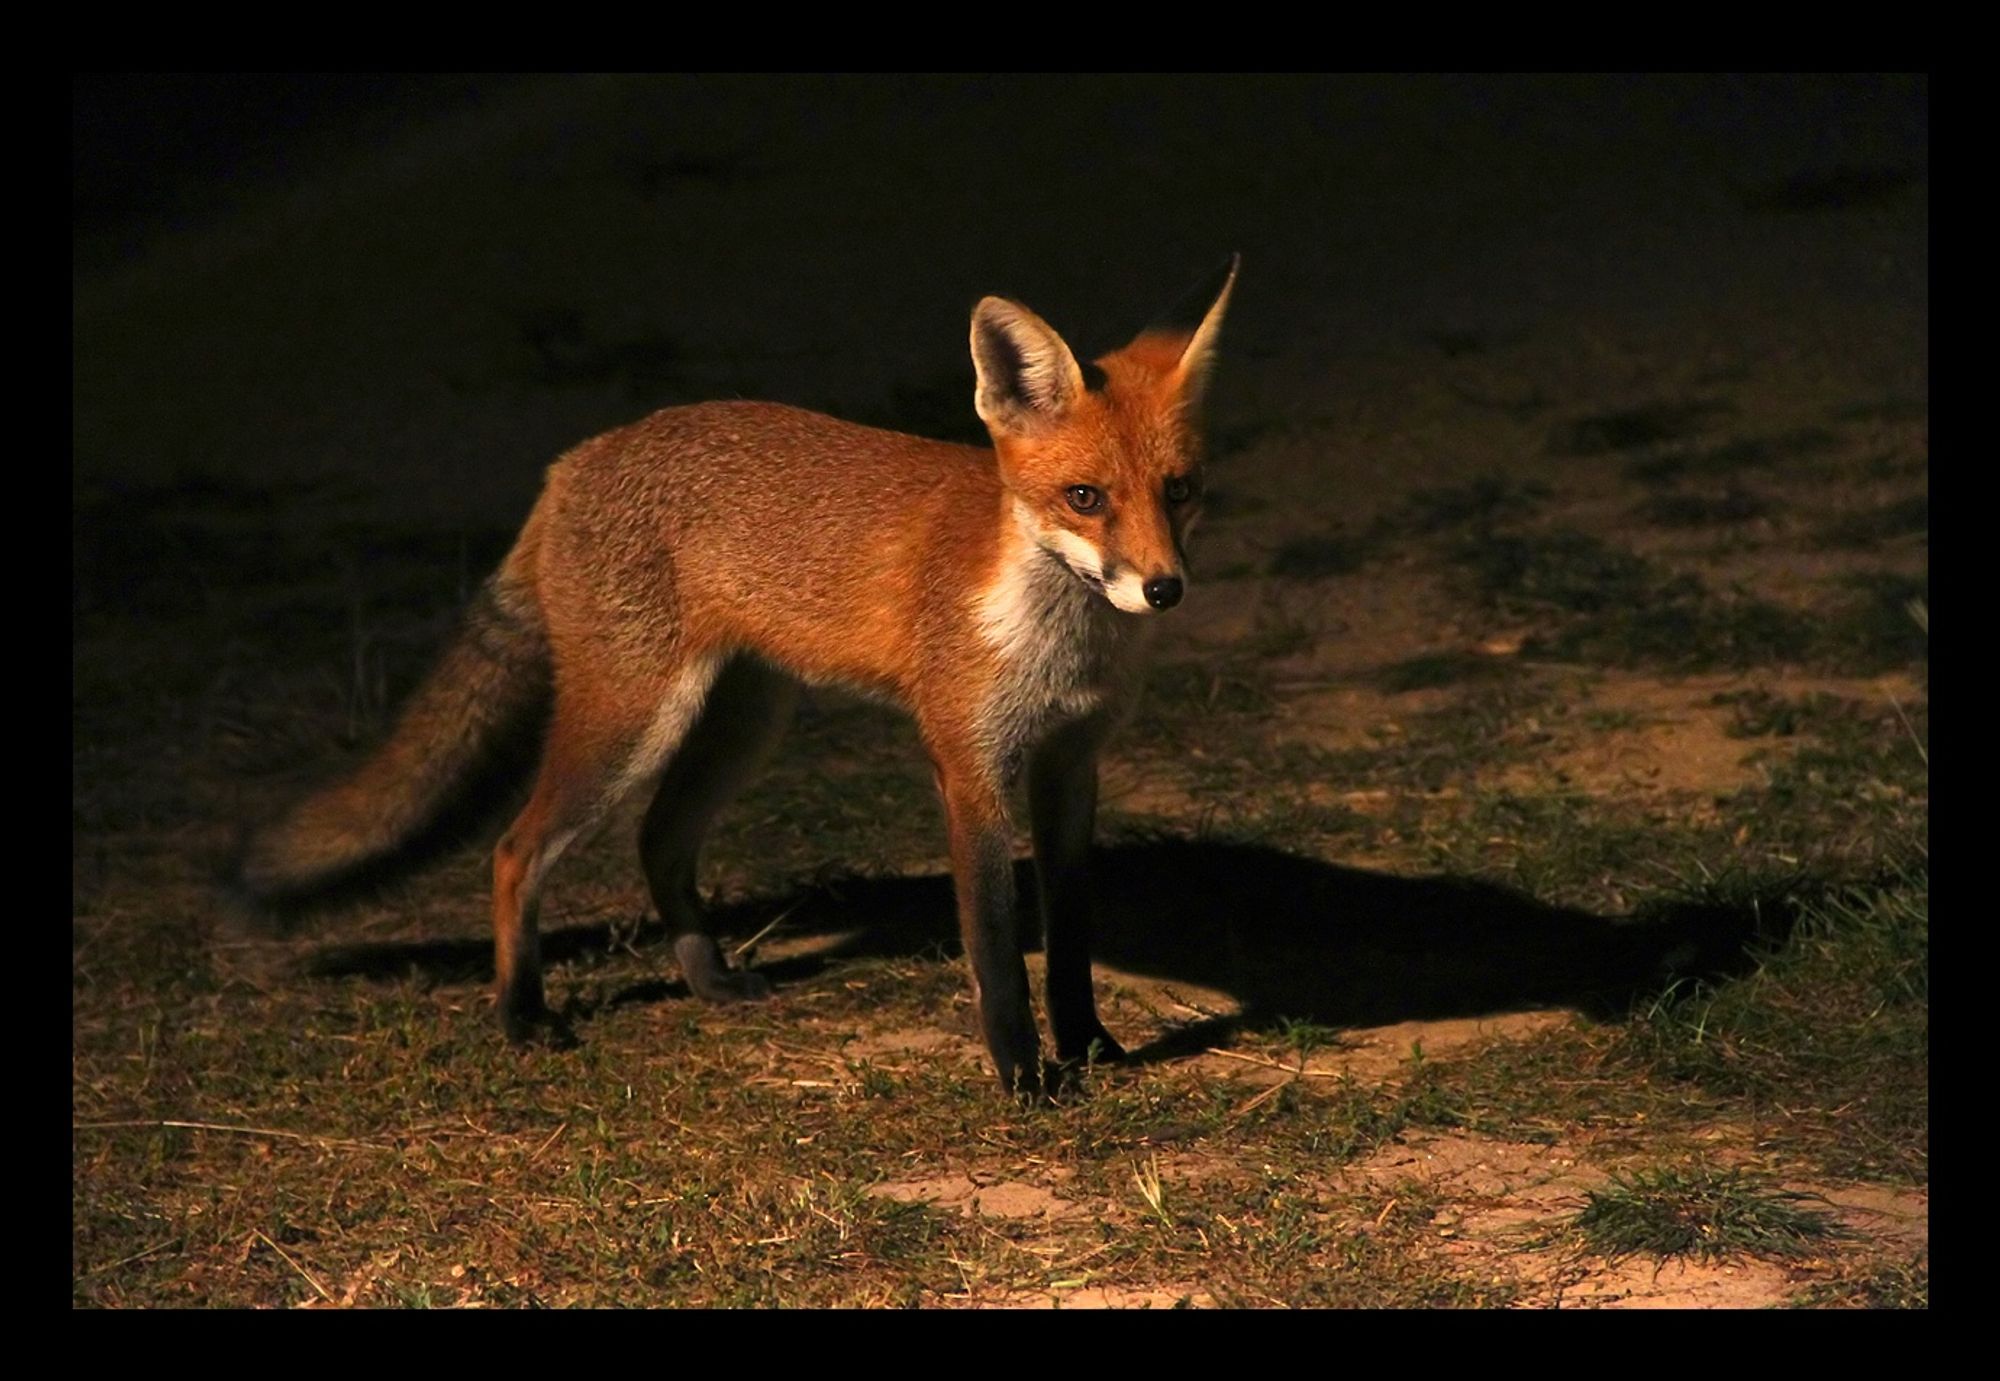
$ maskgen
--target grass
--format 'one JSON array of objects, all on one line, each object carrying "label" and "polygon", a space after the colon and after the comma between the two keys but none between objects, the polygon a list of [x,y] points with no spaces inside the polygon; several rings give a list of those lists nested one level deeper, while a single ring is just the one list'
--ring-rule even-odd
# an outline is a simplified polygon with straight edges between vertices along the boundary
[{"label": "grass", "polygon": [[1629,1029],[1633,1049],[1664,1075],[1743,1102],[1766,1123],[1765,1139],[1802,1157],[1825,1174],[1924,1182],[1928,1172],[1928,868],[1913,863],[1884,879],[1861,882],[1798,899],[1790,937],[1747,978],[1719,987],[1695,984],[1669,992]]},{"label": "grass", "polygon": [[[786,989],[777,1006],[740,1014],[653,1003],[600,1007],[578,1051],[521,1055],[493,1041],[483,1004],[424,981],[258,990],[224,984],[191,1009],[181,993],[161,992],[160,1021],[81,1025],[78,1123],[94,1124],[200,1106],[217,1121],[280,1134],[133,1128],[78,1131],[78,1175],[102,1188],[80,1200],[76,1239],[79,1301],[309,1302],[319,1280],[336,1299],[379,1304],[893,1304],[1069,1289],[1057,1281],[1137,1288],[1191,1280],[1223,1303],[1472,1304],[1507,1303],[1520,1289],[1454,1263],[1409,1195],[1378,1224],[1390,1196],[1356,1199],[1337,1189],[1339,1169],[1425,1128],[1549,1143],[1589,1126],[1670,1130],[1692,1101],[1660,1090],[1692,1079],[1704,1120],[1750,1100],[1727,1085],[1707,1088],[1679,1040],[1664,1084],[1615,1028],[1576,1028],[1467,1057],[1419,1059],[1389,1081],[1295,1079],[1270,1097],[1172,1065],[1094,1075],[1089,1098],[1054,1109],[997,1113],[971,1060],[849,1053],[864,1033],[962,1022],[962,975],[948,959],[889,958],[841,963]],[[994,1221],[870,1196],[874,1183],[964,1173],[1048,1184],[1041,1166],[1061,1170],[1056,1202],[1079,1206],[1050,1221]],[[1339,1053],[1339,1030],[1294,1018],[1238,1045],[1302,1070]],[[614,993],[642,974],[633,960],[609,953],[559,981]],[[233,1187],[219,1203],[203,1187],[219,1178]],[[328,1186],[314,1199],[295,1195],[303,1182]],[[142,1076],[118,1072],[136,1050]]]},{"label": "grass", "polygon": [[1171,732],[1172,724],[1199,717],[1233,717],[1266,714],[1274,704],[1275,693],[1269,673],[1254,662],[1243,660],[1226,662],[1186,662],[1162,664],[1149,675],[1147,686],[1147,723],[1160,733]]},{"label": "grass", "polygon": [[1739,588],[1717,591],[1693,573],[1673,571],[1636,553],[1581,531],[1560,528],[1541,532],[1485,532],[1466,538],[1449,551],[1455,584],[1464,599],[1504,617],[1538,625],[1525,650],[1533,656],[1607,667],[1656,667],[1685,672],[1779,664],[1806,665],[1847,674],[1869,674],[1918,663],[1927,655],[1927,634],[1907,613],[1911,603],[1928,599],[1928,578],[1887,571],[1861,572],[1826,588],[1809,608],[1782,604]]},{"label": "grass", "polygon": [[1376,675],[1376,682],[1385,692],[1396,693],[1440,688],[1500,677],[1507,674],[1507,665],[1504,661],[1467,652],[1455,651],[1424,654],[1383,667]]},{"label": "grass", "polygon": [[1301,537],[1288,541],[1273,554],[1268,569],[1272,575],[1287,579],[1318,580],[1334,576],[1351,574],[1360,569],[1373,550],[1373,543],[1365,536],[1330,533]]},{"label": "grass", "polygon": [[1927,627],[1913,614],[1913,607],[1928,605],[1928,577],[1893,571],[1858,572],[1845,582],[1845,586],[1827,605],[1824,628],[1817,641],[1827,663],[1865,673],[1920,663],[1927,656]]},{"label": "grass", "polygon": [[[1581,525],[1558,490],[1490,477],[1416,492],[1339,541],[1362,553],[1339,581],[1425,579],[1469,629],[1513,620],[1533,631],[1521,657],[1429,652],[1333,679],[1339,693],[1382,697],[1336,740],[1297,719],[1295,698],[1342,607],[1297,586],[1347,558],[1306,542],[1220,652],[1163,657],[1116,752],[1144,801],[1106,800],[1101,841],[1142,860],[1142,924],[1099,940],[1137,979],[1101,978],[1108,1021],[1145,1062],[1090,1070],[1061,1105],[1021,1109],[997,1099],[983,1070],[942,879],[943,833],[922,752],[906,722],[877,708],[812,697],[770,771],[720,823],[703,873],[735,945],[777,919],[753,959],[779,986],[773,1004],[725,1010],[691,1004],[648,914],[626,829],[577,849],[553,880],[547,918],[551,992],[584,1036],[574,1051],[511,1050],[496,1039],[485,994],[484,861],[475,850],[299,941],[251,946],[213,935],[206,881],[227,829],[377,736],[500,537],[412,532],[342,565],[353,496],[165,490],[136,504],[129,548],[78,556],[73,953],[73,1302],[88,1306],[882,1306],[1110,1299],[1257,1306],[1480,1307],[1549,1301],[1553,1287],[1514,1240],[1481,1235],[1482,1191],[1387,1170],[1434,1143],[1535,1148],[1587,1172],[1595,1250],[1760,1252],[1810,1275],[1791,1296],[1807,1305],[1928,1306],[1927,1260],[1899,1243],[1821,1233],[1796,1184],[1928,1182],[1927,611],[1927,581],[1866,560],[1801,610]],[[1554,768],[1603,738],[1706,715],[1747,762],[1742,782],[1697,800],[1561,781]],[[1612,675],[1663,684],[1690,666],[1750,666],[1759,678],[1666,712],[1598,702]],[[1788,689],[1784,663],[1914,676],[1914,694]],[[1551,1002],[1584,1014],[1457,1045],[1434,1033]],[[1013,1217],[936,1194],[952,1183],[1024,1197]],[[1367,1029],[1394,1020],[1422,1032],[1384,1060]],[[152,562],[174,587],[148,593],[129,581]]]},{"label": "grass", "polygon": [[1635,553],[1571,528],[1539,533],[1487,533],[1468,538],[1450,552],[1454,576],[1466,599],[1507,618],[1534,621],[1539,627],[1526,648],[1530,655],[1603,666],[1666,666],[1685,671],[1806,660],[1813,654],[1814,620],[1756,597],[1715,595],[1695,575],[1671,573]]},{"label": "grass", "polygon": [[1748,490],[1732,486],[1717,493],[1674,493],[1652,495],[1639,505],[1636,514],[1642,521],[1663,528],[1695,528],[1744,523],[1769,517],[1775,509],[1769,500]]},{"label": "grass", "polygon": [[1924,493],[1910,496],[1875,507],[1845,514],[1826,523],[1816,532],[1816,541],[1827,547],[1865,549],[1900,538],[1909,538],[1921,535],[1927,540],[1929,520],[1928,495]]},{"label": "grass", "polygon": [[1628,478],[1647,485],[1662,485],[1686,478],[1732,478],[1747,470],[1769,471],[1803,458],[1821,455],[1836,449],[1841,443],[1836,433],[1816,426],[1770,434],[1740,437],[1710,445],[1695,445],[1679,437],[1663,437],[1659,440],[1673,442],[1637,456],[1625,466]]},{"label": "grass", "polygon": [[1662,401],[1584,416],[1557,427],[1547,443],[1551,453],[1574,458],[1588,458],[1680,441],[1703,431],[1711,422],[1729,413],[1728,405],[1712,398],[1680,401]]},{"label": "grass", "polygon": [[1549,609],[1567,613],[1593,613],[1642,601],[1659,581],[1643,558],[1577,530],[1559,529],[1539,534],[1482,532],[1470,536],[1450,554],[1469,584],[1473,597],[1511,614]]},{"label": "grass", "polygon": [[1499,519],[1522,519],[1543,509],[1554,495],[1551,486],[1538,481],[1518,481],[1496,473],[1477,476],[1464,484],[1428,487],[1414,490],[1392,510],[1382,525],[1387,532],[1402,535],[1430,535],[1474,525],[1488,525]]},{"label": "grass", "polygon": [[1929,1302],[1927,1253],[1918,1253],[1906,1259],[1875,1261],[1839,1274],[1832,1279],[1813,1284],[1795,1298],[1797,1307],[1834,1307],[1880,1309],[1928,1309]]},{"label": "grass", "polygon": [[1639,1253],[1661,1260],[1688,1259],[1709,1263],[1743,1257],[1789,1260],[1813,1255],[1851,1234],[1825,1211],[1807,1206],[1814,1196],[1773,1187],[1739,1171],[1698,1166],[1687,1169],[1669,1167],[1641,1169],[1614,1176],[1611,1188],[1592,1192],[1571,1226],[1585,1249],[1613,1261]]},{"label": "grass", "polygon": [[1540,509],[1551,498],[1551,487],[1538,481],[1518,482],[1497,474],[1485,474],[1461,484],[1416,489],[1359,531],[1340,530],[1304,535],[1281,544],[1268,563],[1268,573],[1282,579],[1308,581],[1355,574],[1386,550],[1409,540],[1473,528],[1483,532],[1496,520],[1527,517]]}]

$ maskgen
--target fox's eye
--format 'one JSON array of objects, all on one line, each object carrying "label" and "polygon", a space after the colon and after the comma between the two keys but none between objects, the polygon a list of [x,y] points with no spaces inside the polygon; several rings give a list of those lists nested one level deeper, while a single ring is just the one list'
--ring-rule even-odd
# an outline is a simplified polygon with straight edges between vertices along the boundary
[{"label": "fox's eye", "polygon": [[1100,509],[1104,502],[1104,496],[1101,490],[1089,485],[1074,485],[1067,488],[1066,496],[1072,508],[1079,513],[1091,513]]},{"label": "fox's eye", "polygon": [[1166,480],[1165,495],[1169,502],[1179,504],[1188,501],[1192,496],[1193,488],[1189,478],[1182,476],[1176,476]]}]

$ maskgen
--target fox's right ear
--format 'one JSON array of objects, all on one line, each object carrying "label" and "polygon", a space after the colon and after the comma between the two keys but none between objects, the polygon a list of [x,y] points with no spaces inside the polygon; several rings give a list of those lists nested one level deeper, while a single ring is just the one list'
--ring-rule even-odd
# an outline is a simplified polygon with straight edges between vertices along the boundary
[{"label": "fox's right ear", "polygon": [[989,296],[980,302],[973,313],[970,340],[976,375],[975,408],[994,435],[1030,432],[1060,417],[1086,389],[1082,373],[1069,347],[1049,325],[1027,308],[1004,298]]},{"label": "fox's right ear", "polygon": [[1167,313],[1144,333],[1185,341],[1173,374],[1184,396],[1199,401],[1212,367],[1223,318],[1228,307],[1241,262],[1241,254],[1231,253],[1225,261],[1183,296]]}]

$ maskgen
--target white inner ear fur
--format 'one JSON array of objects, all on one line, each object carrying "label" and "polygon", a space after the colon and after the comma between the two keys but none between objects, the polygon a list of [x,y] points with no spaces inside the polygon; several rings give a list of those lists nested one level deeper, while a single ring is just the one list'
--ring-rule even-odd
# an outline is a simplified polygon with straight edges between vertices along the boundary
[{"label": "white inner ear fur", "polygon": [[1015,431],[1037,419],[1058,416],[1084,389],[1082,374],[1068,346],[1057,333],[1029,309],[1006,299],[988,296],[975,308],[971,329],[971,348],[976,374],[975,408],[990,430]]}]

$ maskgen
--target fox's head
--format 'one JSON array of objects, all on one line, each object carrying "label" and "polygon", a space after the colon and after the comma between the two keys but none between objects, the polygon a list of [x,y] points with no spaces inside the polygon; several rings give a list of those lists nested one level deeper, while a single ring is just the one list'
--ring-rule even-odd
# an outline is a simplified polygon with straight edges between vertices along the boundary
[{"label": "fox's head", "polygon": [[990,296],[979,303],[972,317],[971,346],[977,377],[975,405],[995,443],[1000,473],[1019,523],[1084,582],[1121,610],[1137,614],[1171,608],[1182,599],[1188,577],[1182,546],[1198,513],[1202,491],[1199,408],[1240,259],[1234,254],[1159,321],[1122,348],[1082,368],[1062,338],[1036,314],[1011,300]]}]

